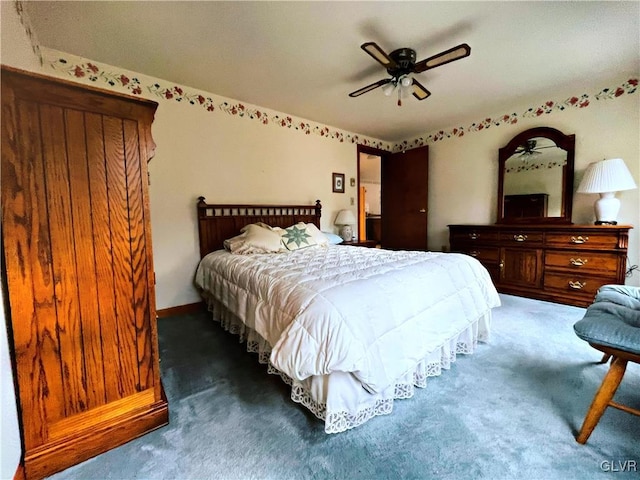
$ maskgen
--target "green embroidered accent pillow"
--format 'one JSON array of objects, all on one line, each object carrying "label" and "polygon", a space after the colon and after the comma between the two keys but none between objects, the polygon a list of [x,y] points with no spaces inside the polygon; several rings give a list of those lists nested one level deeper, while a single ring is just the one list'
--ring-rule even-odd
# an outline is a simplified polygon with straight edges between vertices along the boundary
[{"label": "green embroidered accent pillow", "polygon": [[281,236],[282,242],[288,250],[292,251],[316,245],[317,243],[313,236],[308,231],[305,225],[300,223],[285,229]]}]

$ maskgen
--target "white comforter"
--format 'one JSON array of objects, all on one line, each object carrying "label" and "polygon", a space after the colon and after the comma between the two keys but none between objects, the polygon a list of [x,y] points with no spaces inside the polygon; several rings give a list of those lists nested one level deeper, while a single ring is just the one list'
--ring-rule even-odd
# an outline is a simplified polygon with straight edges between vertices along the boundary
[{"label": "white comforter", "polygon": [[[332,246],[308,248],[283,254],[233,255],[223,250],[206,255],[198,267],[195,280],[198,287],[206,291],[263,337],[272,347],[270,363],[293,379],[302,380],[310,376],[329,374],[335,371],[351,372],[369,392],[378,393],[393,383],[399,377],[414,368],[419,361],[500,303],[498,295],[485,268],[475,259],[461,254],[395,251],[355,247]],[[487,336],[489,332],[480,332],[480,340]]]}]

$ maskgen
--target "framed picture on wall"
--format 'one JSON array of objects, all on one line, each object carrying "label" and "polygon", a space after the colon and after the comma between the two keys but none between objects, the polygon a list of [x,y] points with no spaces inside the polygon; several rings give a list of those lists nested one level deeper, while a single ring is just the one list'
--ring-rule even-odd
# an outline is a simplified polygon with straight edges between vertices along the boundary
[{"label": "framed picture on wall", "polygon": [[345,174],[337,173],[332,173],[332,177],[333,191],[335,193],[345,193]]}]

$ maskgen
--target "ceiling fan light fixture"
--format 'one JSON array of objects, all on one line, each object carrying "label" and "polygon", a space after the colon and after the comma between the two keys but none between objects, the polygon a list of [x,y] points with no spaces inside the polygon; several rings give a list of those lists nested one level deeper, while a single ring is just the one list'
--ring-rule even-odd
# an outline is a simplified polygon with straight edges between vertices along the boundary
[{"label": "ceiling fan light fixture", "polygon": [[391,96],[396,87],[396,86],[395,82],[390,82],[382,88],[382,90],[385,96]]},{"label": "ceiling fan light fixture", "polygon": [[413,82],[413,79],[407,75],[400,78],[400,83],[402,87],[406,88],[411,86]]}]

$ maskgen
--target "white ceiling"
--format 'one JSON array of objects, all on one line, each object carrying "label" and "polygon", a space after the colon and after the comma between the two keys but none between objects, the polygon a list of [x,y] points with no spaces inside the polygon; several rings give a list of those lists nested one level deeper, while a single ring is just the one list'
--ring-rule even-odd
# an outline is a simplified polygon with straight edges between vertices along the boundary
[{"label": "white ceiling", "polygon": [[[621,74],[640,74],[640,2],[572,2],[324,2],[211,2],[151,2],[86,2],[24,2],[25,10],[41,45],[295,116],[390,142],[401,140],[459,124],[463,119],[479,118],[513,108],[519,101],[540,96],[542,101],[562,87],[610,79]],[[366,41],[374,41],[388,52],[401,47],[415,48],[418,61],[464,42],[471,46],[471,56],[415,76],[433,95],[422,102],[408,97],[399,108],[394,97],[385,97],[379,89],[352,99],[347,93],[388,76],[384,69],[359,47]]]}]

